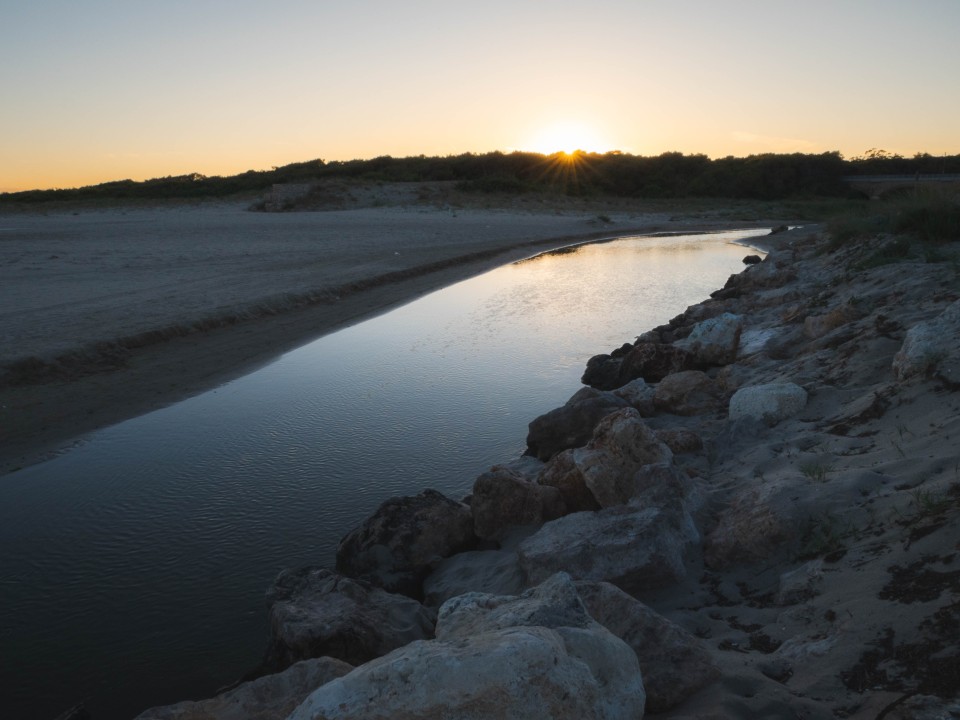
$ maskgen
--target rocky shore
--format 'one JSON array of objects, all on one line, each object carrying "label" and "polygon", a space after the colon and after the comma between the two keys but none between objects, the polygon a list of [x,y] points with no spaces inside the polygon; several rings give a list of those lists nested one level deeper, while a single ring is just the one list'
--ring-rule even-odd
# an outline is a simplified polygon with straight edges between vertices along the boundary
[{"label": "rocky shore", "polygon": [[890,237],[842,245],[815,227],[770,235],[766,259],[751,263],[708,300],[586,365],[582,387],[564,406],[531,421],[526,456],[494,467],[477,478],[471,496],[460,502],[433,491],[387,500],[365,523],[342,538],[334,568],[285,569],[267,594],[271,634],[263,660],[248,678],[214,698],[147,710],[137,720],[389,718],[771,718],[943,718],[960,716],[960,268],[948,258],[879,263]]}]

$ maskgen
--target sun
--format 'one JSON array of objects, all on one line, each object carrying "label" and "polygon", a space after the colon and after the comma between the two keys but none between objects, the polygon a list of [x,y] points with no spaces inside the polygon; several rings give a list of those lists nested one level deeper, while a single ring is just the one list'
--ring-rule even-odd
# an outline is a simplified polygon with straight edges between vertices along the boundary
[{"label": "sun", "polygon": [[579,150],[589,152],[605,152],[610,149],[596,130],[584,124],[570,121],[564,121],[551,124],[543,128],[534,135],[528,144],[528,148],[532,151],[547,155],[562,153],[569,156]]}]

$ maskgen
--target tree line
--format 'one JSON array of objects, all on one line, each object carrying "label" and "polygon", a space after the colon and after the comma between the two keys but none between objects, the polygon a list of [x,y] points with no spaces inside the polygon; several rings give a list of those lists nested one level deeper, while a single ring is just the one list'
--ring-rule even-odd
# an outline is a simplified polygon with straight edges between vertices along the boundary
[{"label": "tree line", "polygon": [[808,197],[849,197],[854,194],[843,178],[856,175],[960,174],[960,155],[934,156],[924,153],[907,158],[873,148],[860,157],[845,159],[837,151],[819,154],[767,154],[713,159],[701,154],[666,153],[656,156],[637,156],[621,152],[556,154],[549,155],[527,152],[464,154],[440,157],[417,156],[398,158],[383,156],[371,159],[327,162],[318,159],[260,171],[251,170],[234,176],[206,176],[195,173],[140,181],[122,180],[73,189],[34,190],[0,194],[0,203],[32,203],[56,200],[80,201],[122,199],[203,199],[263,191],[278,183],[309,183],[335,179],[380,182],[454,182],[463,191],[517,194],[528,192],[557,192],[577,196],[606,195],[641,198],[713,197],[769,200]]}]

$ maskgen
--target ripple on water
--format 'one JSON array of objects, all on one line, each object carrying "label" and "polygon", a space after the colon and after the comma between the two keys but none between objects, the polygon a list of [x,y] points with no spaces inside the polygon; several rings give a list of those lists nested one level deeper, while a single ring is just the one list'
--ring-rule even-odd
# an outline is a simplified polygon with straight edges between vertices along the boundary
[{"label": "ripple on water", "polygon": [[749,233],[714,236],[622,240],[508,266],[440,291],[382,316],[315,341],[251,375],[177,405],[99,432],[70,453],[3,478],[0,490],[0,646],[7,662],[0,663],[0,688],[11,689],[0,701],[0,716],[50,718],[83,697],[98,720],[131,717],[147,706],[208,695],[256,663],[265,641],[264,591],[281,568],[299,564],[331,564],[337,541],[389,496],[414,493],[429,486],[458,499],[468,493],[476,476],[494,464],[520,455],[530,419],[564,402],[576,389],[586,360],[664,322],[720,285],[741,267],[742,247],[725,244]]}]

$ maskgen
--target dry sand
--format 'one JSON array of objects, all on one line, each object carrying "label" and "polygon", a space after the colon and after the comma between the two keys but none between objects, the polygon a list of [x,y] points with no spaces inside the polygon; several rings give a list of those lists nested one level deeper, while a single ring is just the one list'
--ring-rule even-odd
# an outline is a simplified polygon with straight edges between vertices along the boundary
[{"label": "dry sand", "polygon": [[80,435],[195,394],[252,369],[313,338],[492,267],[555,246],[616,234],[747,224],[672,218],[664,213],[610,211],[603,219],[588,209],[493,210],[413,205],[357,208],[320,212],[250,213],[244,202],[0,213],[0,474],[36,461]]}]

